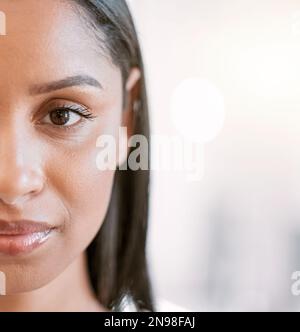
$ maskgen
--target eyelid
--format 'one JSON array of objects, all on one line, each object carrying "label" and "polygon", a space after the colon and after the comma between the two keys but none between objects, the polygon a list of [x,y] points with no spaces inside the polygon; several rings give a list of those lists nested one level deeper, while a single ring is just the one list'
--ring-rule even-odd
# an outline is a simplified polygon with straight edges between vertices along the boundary
[{"label": "eyelid", "polygon": [[64,109],[64,108],[76,111],[76,110],[81,109],[87,111],[89,111],[89,108],[81,103],[64,100],[53,100],[52,102],[48,103],[47,103],[45,107],[48,108],[48,112],[49,111],[57,109]]},{"label": "eyelid", "polygon": [[58,99],[54,100],[49,100],[42,105],[37,112],[31,116],[33,122],[36,119],[39,123],[40,119],[42,119],[48,114],[52,111],[54,111],[58,109],[64,109],[72,111],[79,114],[80,115],[85,114],[89,116],[91,118],[96,118],[95,114],[90,110],[90,108],[78,102],[70,101],[62,99]]}]

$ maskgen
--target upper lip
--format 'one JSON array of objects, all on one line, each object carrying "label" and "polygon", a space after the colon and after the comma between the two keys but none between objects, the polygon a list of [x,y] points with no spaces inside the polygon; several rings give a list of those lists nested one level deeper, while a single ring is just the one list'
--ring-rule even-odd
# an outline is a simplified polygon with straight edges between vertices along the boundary
[{"label": "upper lip", "polygon": [[47,223],[28,220],[19,220],[11,221],[1,220],[0,218],[0,236],[9,236],[26,235],[36,233],[40,233],[50,231],[55,228]]}]

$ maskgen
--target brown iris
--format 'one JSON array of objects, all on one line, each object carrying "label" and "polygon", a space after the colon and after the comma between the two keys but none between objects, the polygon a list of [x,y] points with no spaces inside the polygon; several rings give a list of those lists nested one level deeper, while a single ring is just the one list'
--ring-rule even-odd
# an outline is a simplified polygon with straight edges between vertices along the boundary
[{"label": "brown iris", "polygon": [[50,113],[51,122],[52,120],[53,124],[58,125],[60,126],[65,125],[69,122],[70,118],[70,112],[66,110],[56,110]]}]

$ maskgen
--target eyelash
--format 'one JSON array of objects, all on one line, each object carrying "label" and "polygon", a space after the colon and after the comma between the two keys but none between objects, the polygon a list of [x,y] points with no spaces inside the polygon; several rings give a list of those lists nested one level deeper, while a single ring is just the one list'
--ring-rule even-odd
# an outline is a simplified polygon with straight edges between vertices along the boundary
[{"label": "eyelash", "polygon": [[93,119],[97,118],[87,109],[89,108],[77,106],[73,105],[74,106],[66,106],[58,107],[53,110],[54,111],[60,110],[73,112],[87,119]]}]

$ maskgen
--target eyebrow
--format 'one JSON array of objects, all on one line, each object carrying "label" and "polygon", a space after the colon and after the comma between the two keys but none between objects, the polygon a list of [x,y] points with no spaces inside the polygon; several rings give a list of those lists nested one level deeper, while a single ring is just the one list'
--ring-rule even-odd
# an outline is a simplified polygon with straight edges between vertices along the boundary
[{"label": "eyebrow", "polygon": [[78,86],[90,86],[98,88],[103,89],[103,87],[99,81],[92,77],[87,75],[79,75],[75,76],[69,77],[61,80],[48,83],[39,85],[33,85],[29,90],[30,95],[35,95],[49,93],[55,91],[60,90],[71,87]]}]

